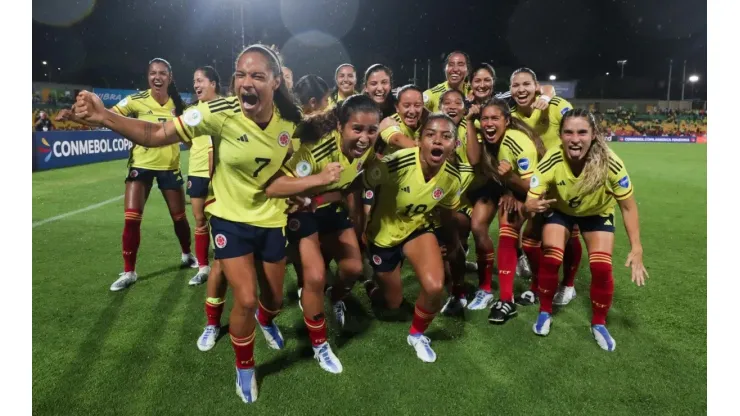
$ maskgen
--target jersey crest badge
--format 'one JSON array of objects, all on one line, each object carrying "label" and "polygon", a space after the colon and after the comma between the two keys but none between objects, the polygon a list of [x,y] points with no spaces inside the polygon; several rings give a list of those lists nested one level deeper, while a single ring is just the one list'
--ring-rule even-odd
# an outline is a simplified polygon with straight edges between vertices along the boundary
[{"label": "jersey crest badge", "polygon": [[622,188],[629,188],[630,184],[628,176],[625,176],[619,180],[618,183]]},{"label": "jersey crest badge", "polygon": [[300,224],[301,225],[299,220],[295,218],[291,218],[288,224],[289,231],[290,230],[295,232],[300,228]]},{"label": "jersey crest badge", "polygon": [[364,195],[365,199],[369,199],[367,200],[373,199],[374,195],[374,192],[371,190],[366,190]]},{"label": "jersey crest badge", "polygon": [[526,171],[529,167],[530,166],[530,162],[528,158],[524,157],[519,159],[518,159],[517,163],[519,168],[524,171]]},{"label": "jersey crest badge", "polygon": [[193,127],[197,126],[202,120],[202,115],[198,109],[192,108],[185,112],[183,119],[186,125]]},{"label": "jersey crest badge", "polygon": [[438,200],[442,198],[444,195],[444,191],[442,188],[438,187],[436,187],[432,193],[432,196],[434,200]]},{"label": "jersey crest badge", "polygon": [[299,177],[305,177],[311,174],[312,170],[311,164],[304,160],[302,160],[297,163],[296,168],[296,172]]},{"label": "jersey crest badge", "polygon": [[285,147],[290,143],[290,137],[288,133],[289,132],[283,132],[279,135],[278,140],[278,142],[280,146]]},{"label": "jersey crest badge", "polygon": [[377,255],[373,255],[372,258],[373,263],[377,265],[380,265],[382,263],[382,259]]},{"label": "jersey crest badge", "polygon": [[222,234],[217,234],[214,238],[214,242],[216,246],[216,247],[221,249],[225,247],[227,244],[227,238]]},{"label": "jersey crest badge", "polygon": [[128,175],[132,178],[136,178],[138,175],[138,171],[136,170],[131,170],[130,174]]},{"label": "jersey crest badge", "polygon": [[537,176],[535,175],[533,175],[530,181],[530,189],[535,188],[538,186],[539,186],[539,180]]}]

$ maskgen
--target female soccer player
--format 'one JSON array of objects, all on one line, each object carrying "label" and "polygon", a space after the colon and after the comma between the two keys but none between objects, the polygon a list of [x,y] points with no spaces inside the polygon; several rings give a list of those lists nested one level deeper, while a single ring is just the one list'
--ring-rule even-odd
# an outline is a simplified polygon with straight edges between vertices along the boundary
[{"label": "female soccer player", "polygon": [[[430,346],[430,339],[423,334],[441,307],[444,284],[444,266],[438,241],[427,225],[427,213],[436,207],[449,208],[441,211],[441,224],[452,225],[451,210],[457,205],[460,186],[460,171],[447,161],[455,146],[455,126],[453,121],[443,114],[432,114],[421,128],[420,146],[401,150],[389,155],[368,168],[363,175],[365,188],[374,190],[376,194],[367,229],[367,237],[371,260],[384,294],[386,306],[391,309],[398,309],[402,302],[402,286],[400,270],[400,262],[404,257],[408,259],[418,276],[421,287],[407,341],[416,351],[417,357],[426,362],[434,362],[437,356]],[[454,231],[450,236],[451,246],[447,251],[455,254],[458,243]]]},{"label": "female soccer player", "polygon": [[[559,147],[561,143],[559,132],[562,117],[572,106],[567,100],[553,96],[555,90],[550,86],[542,86],[538,83],[536,75],[530,68],[519,68],[511,75],[510,86],[511,95],[516,104],[512,111],[512,116],[523,121],[541,137],[546,150]],[[537,302],[537,272],[541,255],[540,239],[542,222],[538,220],[529,220],[525,228],[522,241],[522,246],[531,267],[531,281],[530,290],[524,292],[517,299],[517,303],[524,306],[533,304]],[[556,297],[556,304],[564,305],[570,302],[575,296],[574,281],[582,256],[582,249],[577,226],[571,233],[571,238],[566,246],[564,261],[564,283],[560,288]]]},{"label": "female soccer player", "polygon": [[550,149],[538,165],[532,177],[525,207],[529,213],[545,213],[545,224],[543,232],[543,255],[539,273],[540,312],[532,331],[542,336],[549,334],[552,324],[552,303],[558,284],[558,270],[562,262],[566,243],[573,225],[578,224],[588,249],[592,280],[590,292],[592,308],[591,331],[599,347],[607,351],[614,351],[617,343],[606,328],[606,317],[612,302],[614,287],[612,268],[612,254],[614,243],[614,205],[619,205],[631,247],[625,266],[631,268],[632,281],[639,286],[643,286],[648,275],[643,264],[637,204],[633,194],[633,187],[623,161],[607,145],[597,128],[593,115],[584,110],[577,109],[566,111],[561,122],[562,147]]},{"label": "female soccer player", "polygon": [[338,66],[335,72],[335,86],[332,90],[329,99],[329,105],[333,107],[337,106],[341,102],[350,96],[356,94],[355,87],[357,82],[356,71],[353,65],[345,63]]},{"label": "female soccer player", "polygon": [[300,182],[298,178],[309,178],[318,174],[330,163],[339,163],[343,169],[340,180],[327,186],[311,188],[309,193],[318,208],[313,212],[297,212],[288,216],[287,236],[292,247],[298,250],[293,265],[302,269],[303,285],[301,300],[304,318],[316,357],[322,369],[332,373],[341,373],[342,365],[329,347],[324,312],[324,291],[326,283],[326,266],[323,251],[329,252],[338,264],[338,281],[332,286],[331,295],[335,318],[340,326],[344,326],[346,309],[343,300],[348,290],[362,274],[362,257],[358,241],[349,215],[339,203],[322,203],[320,194],[349,187],[361,172],[377,138],[380,113],[374,102],[364,95],[354,95],[340,102],[338,106],[309,118],[294,133],[301,137],[302,144],[300,148],[282,168],[281,175],[274,179],[266,189],[268,197],[283,197],[296,194],[296,182]]},{"label": "female soccer player", "polygon": [[[210,240],[204,206],[208,192],[212,162],[212,148],[210,136],[200,136],[193,139],[190,153],[187,192],[190,197],[195,223],[195,253],[199,268],[198,273],[190,280],[189,285],[199,285],[206,281],[210,272],[208,253]],[[195,103],[206,102],[219,98],[220,87],[220,77],[214,68],[210,66],[204,66],[196,69],[194,73],[193,85],[197,99]]]},{"label": "female soccer player", "polygon": [[[274,320],[282,303],[286,242],[283,229],[287,222],[285,200],[266,197],[264,187],[282,165],[290,146],[290,138],[296,123],[301,122],[301,113],[282,80],[280,63],[274,52],[264,45],[250,45],[239,55],[236,62],[235,81],[237,96],[199,104],[174,120],[161,123],[150,123],[124,117],[104,109],[99,98],[88,91],[79,94],[75,110],[83,118],[116,131],[139,145],[157,147],[191,141],[196,136],[211,135],[214,146],[214,171],[206,207],[215,248],[215,254],[234,293],[234,302],[229,321],[229,330],[236,355],[237,393],[243,401],[249,403],[257,399],[257,390],[253,354],[255,325],[257,321],[271,348],[283,349],[283,338]],[[257,296],[258,277],[262,288]]]},{"label": "female soccer player", "polygon": [[455,89],[461,91],[466,98],[470,92],[470,85],[468,81],[468,76],[470,73],[470,60],[467,54],[461,51],[454,51],[446,56],[444,68],[446,81],[435,86],[428,90],[424,91],[424,103],[427,109],[432,112],[439,112],[439,99],[442,93],[449,89]]},{"label": "female soccer player", "polygon": [[381,132],[380,134],[384,145],[378,145],[378,153],[385,155],[391,154],[400,149],[405,148],[414,147],[419,136],[420,128],[425,111],[421,89],[413,85],[407,85],[400,88],[397,93],[396,113],[384,119],[380,126]]},{"label": "female soccer player", "polygon": [[[492,306],[488,321],[495,324],[502,324],[517,314],[516,306],[514,302],[513,289],[517,263],[517,249],[520,229],[523,223],[523,218],[519,213],[529,186],[528,180],[540,155],[545,153],[540,138],[520,120],[512,119],[508,105],[505,101],[494,98],[480,108],[480,119],[482,142],[478,141],[477,132],[473,129],[468,129],[468,155],[473,166],[480,164],[485,176],[506,188],[499,205],[499,249],[497,257],[500,299]],[[472,113],[478,112],[477,106],[470,109]]]},{"label": "female soccer player", "polygon": [[327,83],[320,77],[312,74],[308,74],[300,78],[294,87],[293,92],[301,105],[303,114],[307,116],[316,113],[328,107],[330,92]]},{"label": "female soccer player", "polygon": [[391,70],[387,66],[380,64],[374,64],[367,68],[364,77],[364,85],[363,92],[374,100],[381,110],[383,118],[389,117],[396,112],[396,102],[394,94],[392,94],[393,75]]}]

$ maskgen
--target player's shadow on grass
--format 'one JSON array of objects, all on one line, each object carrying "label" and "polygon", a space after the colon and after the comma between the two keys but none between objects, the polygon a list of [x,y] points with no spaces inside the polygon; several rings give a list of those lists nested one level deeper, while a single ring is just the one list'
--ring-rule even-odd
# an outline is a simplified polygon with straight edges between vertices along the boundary
[{"label": "player's shadow on grass", "polygon": [[[55,390],[45,395],[46,399],[39,404],[38,408],[34,407],[34,413],[51,413],[58,411],[60,404],[70,414],[74,413],[74,407],[79,397],[84,392],[78,388],[84,384],[94,366],[90,364],[99,361],[105,340],[111,329],[117,320],[120,310],[125,298],[127,292],[113,296],[108,305],[102,312],[91,328],[70,364],[55,384]],[[62,404],[57,401],[61,397],[67,397],[67,403]]]},{"label": "player's shadow on grass", "polygon": [[180,270],[188,270],[191,268],[178,265],[176,266],[172,266],[164,268],[142,275],[138,276],[137,281],[143,281],[162,275],[179,271]]},{"label": "player's shadow on grass", "polygon": [[371,314],[366,310],[358,299],[351,293],[343,299],[346,307],[345,324],[337,337],[335,344],[339,350],[354,339],[359,337],[369,329],[372,323],[373,318]]}]

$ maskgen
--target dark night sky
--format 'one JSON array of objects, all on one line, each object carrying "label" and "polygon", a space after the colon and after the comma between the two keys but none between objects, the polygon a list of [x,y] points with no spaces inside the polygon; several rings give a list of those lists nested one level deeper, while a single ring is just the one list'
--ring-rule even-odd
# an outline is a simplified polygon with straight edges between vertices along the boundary
[{"label": "dark night sky", "polygon": [[360,73],[372,63],[382,62],[394,69],[396,85],[410,81],[414,58],[424,61],[418,68],[418,83],[426,87],[426,59],[432,59],[432,85],[442,81],[441,57],[455,48],[469,52],[473,62],[491,61],[502,79],[497,89],[505,88],[505,78],[516,67],[528,65],[543,78],[554,72],[560,80],[579,79],[585,85],[611,72],[610,83],[619,82],[617,59],[628,59],[624,77],[646,86],[643,94],[656,95],[667,78],[669,57],[674,59],[673,80],[680,79],[683,59],[688,60],[687,73],[697,73],[706,80],[707,3],[685,0],[490,0],[473,1],[315,0],[102,0],[33,0],[33,81],[48,81],[48,71],[40,62],[46,59],[52,68],[51,81],[115,88],[145,87],[146,63],[157,55],[169,59],[182,90],[191,90],[192,70],[199,65],[215,63],[224,80],[233,72],[233,58],[241,43],[240,4],[244,4],[245,43],[259,41],[280,45],[287,65],[293,69],[296,77],[313,72],[330,81],[337,64],[348,61],[354,63]]}]

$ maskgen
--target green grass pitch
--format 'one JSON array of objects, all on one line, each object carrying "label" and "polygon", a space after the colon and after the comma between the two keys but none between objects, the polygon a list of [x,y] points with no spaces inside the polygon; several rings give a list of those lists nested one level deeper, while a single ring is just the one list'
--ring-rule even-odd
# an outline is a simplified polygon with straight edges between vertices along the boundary
[{"label": "green grass pitch", "polygon": [[[577,299],[556,314],[551,335],[541,339],[530,330],[538,309],[520,307],[520,315],[502,327],[488,324],[487,311],[467,312],[465,319],[437,317],[428,331],[439,359],[433,364],[422,363],[405,341],[409,323],[388,323],[375,320],[363,289],[357,285],[354,291],[361,318],[351,333],[340,335],[330,319],[330,340],[345,369],[341,376],[323,372],[314,360],[295,296],[295,276],[290,265],[286,277],[286,302],[278,321],[287,342],[284,351],[270,351],[258,330],[255,350],[259,384],[259,401],[245,406],[235,395],[233,353],[227,336],[205,354],[194,345],[204,326],[205,286],[186,286],[194,271],[178,269],[180,251],[164,201],[155,189],[145,210],[137,269],[140,279],[131,289],[113,294],[108,288],[122,270],[120,249],[123,220],[122,200],[33,228],[33,414],[231,414],[272,415],[323,414],[577,414],[697,414],[706,412],[706,146],[661,144],[613,144],[632,176],[640,211],[645,261],[651,277],[643,289],[632,285],[624,263],[629,247],[620,218],[614,255],[616,290],[608,324],[619,346],[613,354],[600,350],[589,334],[590,315],[588,257],[585,253],[576,282]],[[33,174],[33,222],[83,208],[122,195],[125,160]],[[408,266],[404,269],[405,297],[413,300],[418,292],[418,283]],[[516,294],[522,292],[528,283],[517,278]],[[222,322],[226,324],[231,301],[229,297]],[[187,153],[183,154],[183,172],[187,172]],[[467,280],[473,284],[477,277],[469,273]]]}]

